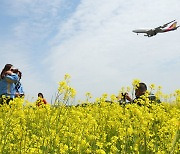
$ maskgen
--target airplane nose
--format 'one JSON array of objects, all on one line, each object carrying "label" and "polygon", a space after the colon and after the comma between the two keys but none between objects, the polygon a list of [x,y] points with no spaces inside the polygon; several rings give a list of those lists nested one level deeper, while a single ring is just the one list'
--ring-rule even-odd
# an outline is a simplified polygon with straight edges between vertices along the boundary
[{"label": "airplane nose", "polygon": [[133,30],[132,32],[137,33],[137,30]]}]

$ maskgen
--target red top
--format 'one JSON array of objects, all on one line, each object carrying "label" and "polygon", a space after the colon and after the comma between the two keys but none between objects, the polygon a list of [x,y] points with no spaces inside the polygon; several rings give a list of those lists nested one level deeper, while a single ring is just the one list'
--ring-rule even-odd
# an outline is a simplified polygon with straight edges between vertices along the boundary
[{"label": "red top", "polygon": [[36,105],[39,106],[43,104],[45,104],[46,106],[47,102],[44,98],[38,98],[37,102],[36,100]]}]

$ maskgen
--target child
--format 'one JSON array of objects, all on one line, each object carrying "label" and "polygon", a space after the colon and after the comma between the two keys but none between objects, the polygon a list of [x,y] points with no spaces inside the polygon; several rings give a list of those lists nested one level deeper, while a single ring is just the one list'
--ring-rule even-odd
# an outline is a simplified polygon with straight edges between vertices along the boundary
[{"label": "child", "polygon": [[47,102],[44,98],[44,97],[42,93],[38,93],[38,100],[36,102],[36,106],[39,106],[43,104],[46,105],[47,103]]}]

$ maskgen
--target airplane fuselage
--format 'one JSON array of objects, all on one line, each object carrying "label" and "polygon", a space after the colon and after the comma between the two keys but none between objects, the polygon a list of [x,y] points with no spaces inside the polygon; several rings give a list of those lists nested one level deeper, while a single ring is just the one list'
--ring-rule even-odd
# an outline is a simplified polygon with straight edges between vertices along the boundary
[{"label": "airplane fuselage", "polygon": [[149,29],[136,29],[138,30],[133,30],[133,32],[138,33],[147,33],[145,32],[149,31]]},{"label": "airplane fuselage", "polygon": [[143,33],[147,34],[143,36],[146,36],[150,37],[156,35],[159,31],[160,33],[160,29],[157,33],[157,30],[155,29],[136,29],[138,30],[133,30],[133,32],[139,34],[139,33]]}]

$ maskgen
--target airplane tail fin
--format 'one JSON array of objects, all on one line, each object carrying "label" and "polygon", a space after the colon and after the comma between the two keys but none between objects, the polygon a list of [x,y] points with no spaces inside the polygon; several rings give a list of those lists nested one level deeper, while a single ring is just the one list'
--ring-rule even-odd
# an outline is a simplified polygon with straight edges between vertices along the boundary
[{"label": "airplane tail fin", "polygon": [[176,28],[177,22],[175,22],[171,25],[170,26],[168,29],[171,29]]}]

